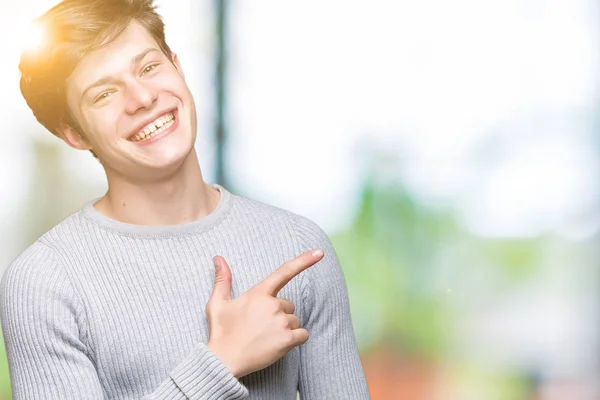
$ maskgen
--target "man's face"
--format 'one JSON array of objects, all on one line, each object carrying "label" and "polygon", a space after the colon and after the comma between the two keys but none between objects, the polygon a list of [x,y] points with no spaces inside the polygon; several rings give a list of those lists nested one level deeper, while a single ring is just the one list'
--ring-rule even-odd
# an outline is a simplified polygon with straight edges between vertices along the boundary
[{"label": "man's face", "polygon": [[196,119],[195,104],[175,56],[171,59],[165,55],[147,30],[134,21],[113,43],[92,53],[79,63],[67,81],[67,102],[70,110],[84,134],[86,141],[101,161],[105,168],[127,179],[147,180],[171,172],[178,167],[189,154],[194,145],[196,134]]}]

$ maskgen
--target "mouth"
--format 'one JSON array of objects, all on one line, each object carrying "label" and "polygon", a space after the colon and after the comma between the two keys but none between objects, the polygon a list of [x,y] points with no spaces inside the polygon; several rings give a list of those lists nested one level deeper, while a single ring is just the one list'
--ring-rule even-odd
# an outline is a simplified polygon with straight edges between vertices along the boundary
[{"label": "mouth", "polygon": [[155,141],[151,139],[156,139],[160,136],[164,136],[165,133],[169,133],[173,129],[168,129],[174,126],[177,121],[177,114],[176,110],[172,110],[160,116],[151,122],[145,125],[139,130],[128,137],[127,138],[128,141],[139,143],[145,143]]}]

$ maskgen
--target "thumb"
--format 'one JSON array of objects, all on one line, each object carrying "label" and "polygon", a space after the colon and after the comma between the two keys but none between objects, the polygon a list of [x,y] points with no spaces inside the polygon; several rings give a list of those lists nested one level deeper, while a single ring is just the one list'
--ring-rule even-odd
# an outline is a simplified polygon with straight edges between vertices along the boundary
[{"label": "thumb", "polygon": [[227,263],[223,257],[219,256],[215,256],[213,260],[215,267],[215,279],[214,286],[211,298],[222,300],[231,300],[231,287],[232,277],[230,269]]}]

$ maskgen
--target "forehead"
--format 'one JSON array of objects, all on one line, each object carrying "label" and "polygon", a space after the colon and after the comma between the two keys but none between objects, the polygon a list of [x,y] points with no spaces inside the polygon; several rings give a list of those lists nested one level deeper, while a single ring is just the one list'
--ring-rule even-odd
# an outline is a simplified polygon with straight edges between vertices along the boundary
[{"label": "forehead", "polygon": [[126,29],[113,41],[109,44],[89,54],[82,60],[78,64],[73,71],[67,82],[69,90],[81,93],[88,85],[105,76],[109,76],[116,75],[122,72],[130,69],[131,59],[148,48],[155,48],[161,50],[158,44],[147,30],[141,25],[133,20]]}]

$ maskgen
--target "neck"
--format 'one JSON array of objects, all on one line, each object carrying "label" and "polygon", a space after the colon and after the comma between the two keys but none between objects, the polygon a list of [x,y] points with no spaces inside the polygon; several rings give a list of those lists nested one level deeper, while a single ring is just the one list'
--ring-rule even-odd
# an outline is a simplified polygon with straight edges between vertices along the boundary
[{"label": "neck", "polygon": [[118,178],[108,173],[109,191],[93,206],[101,213],[113,219],[131,224],[156,226],[165,225],[176,225],[194,221],[203,218],[212,212],[218,204],[220,193],[204,182],[195,151],[193,150],[174,174],[162,180],[141,183]]}]

